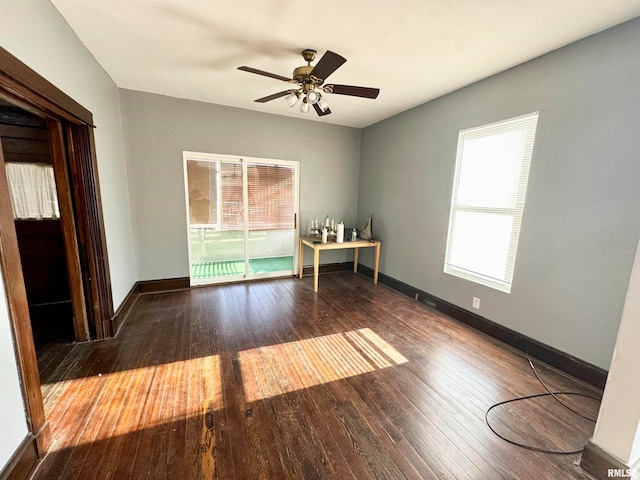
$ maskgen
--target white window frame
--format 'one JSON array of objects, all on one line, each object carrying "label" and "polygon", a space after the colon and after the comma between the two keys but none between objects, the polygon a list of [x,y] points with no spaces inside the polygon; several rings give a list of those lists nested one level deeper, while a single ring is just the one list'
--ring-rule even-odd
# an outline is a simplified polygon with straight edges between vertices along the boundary
[{"label": "white window frame", "polygon": [[[298,269],[303,267],[299,263],[300,234],[299,221],[299,206],[300,162],[296,161],[251,157],[188,151],[183,151],[183,163],[186,218],[186,224],[190,282],[191,286],[242,281],[248,278],[253,279],[279,277],[292,275],[297,275]],[[218,185],[221,185],[220,170],[219,166],[220,162],[230,163],[235,162],[242,168],[243,184],[247,186],[247,164],[283,165],[294,168],[294,236],[293,271],[284,273],[280,272],[251,274],[247,273],[241,276],[227,276],[213,277],[206,279],[195,279],[191,277],[192,254],[190,236],[190,227],[199,225],[189,223],[189,189],[187,167],[187,160],[217,162],[218,166],[217,177]],[[248,228],[244,228],[245,272],[249,272],[249,256],[248,249],[250,232]],[[218,226],[222,228],[222,209],[220,192],[218,188]],[[249,213],[248,208],[244,210],[244,225],[249,225]],[[243,197],[243,205],[248,205],[248,190],[244,188]]]},{"label": "white window frame", "polygon": [[[511,292],[519,236],[523,213],[538,116],[538,111],[522,116],[460,131],[459,135],[448,233],[444,267],[444,272],[507,293]],[[465,163],[472,161],[465,156],[465,143],[474,140],[516,131],[522,132],[520,170],[513,188],[514,193],[508,204],[501,205],[467,201],[460,198],[459,189]],[[456,243],[456,215],[463,212],[490,214],[501,216],[508,216],[512,220],[505,264],[503,275],[486,275],[487,272],[477,271],[464,264],[457,264],[452,254]]]}]

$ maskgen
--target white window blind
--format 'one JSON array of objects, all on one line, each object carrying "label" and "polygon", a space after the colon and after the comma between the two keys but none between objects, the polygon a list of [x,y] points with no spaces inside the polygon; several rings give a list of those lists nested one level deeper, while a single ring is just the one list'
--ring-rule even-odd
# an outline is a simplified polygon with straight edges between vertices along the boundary
[{"label": "white window blind", "polygon": [[53,167],[45,164],[6,162],[6,170],[14,218],[18,220],[32,220],[55,219],[60,218]]},{"label": "white window blind", "polygon": [[444,272],[510,293],[515,265],[517,247],[525,199],[538,115],[535,113],[483,126],[460,131],[459,137]]},{"label": "white window blind", "polygon": [[294,168],[290,166],[254,164],[247,164],[249,207],[249,230],[271,230],[294,229]]},{"label": "white window blind", "polygon": [[220,194],[222,214],[220,229],[228,231],[244,231],[244,209],[243,186],[243,164],[234,162],[220,162],[221,178]]},{"label": "white window blind", "polygon": [[[239,231],[244,229],[243,184],[243,163],[235,162],[187,160],[187,176],[189,192],[190,225],[204,225],[227,231]],[[295,170],[291,166],[247,163],[247,185],[249,205],[248,217],[249,221],[249,230],[274,230],[294,228],[294,178]]]}]

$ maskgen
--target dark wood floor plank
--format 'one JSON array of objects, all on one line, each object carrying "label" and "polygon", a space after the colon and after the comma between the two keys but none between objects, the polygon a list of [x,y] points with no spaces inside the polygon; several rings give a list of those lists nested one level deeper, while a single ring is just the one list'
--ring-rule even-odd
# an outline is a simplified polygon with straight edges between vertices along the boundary
[{"label": "dark wood floor plank", "polygon": [[71,351],[75,345],[74,343],[64,343],[60,344],[44,344],[37,352],[38,367],[41,379],[46,379],[51,374],[51,370],[56,368]]},{"label": "dark wood floor plank", "polygon": [[[60,361],[58,364],[47,370],[43,376],[41,373],[41,382],[43,394],[43,400],[47,417],[51,415],[54,406],[58,406],[58,400],[71,383],[76,385],[80,382],[74,382],[75,379],[82,378],[90,375],[94,365],[98,368],[104,354],[100,349],[92,348],[86,344],[76,344]],[[68,400],[72,397],[67,393],[64,400]]]},{"label": "dark wood floor plank", "polygon": [[[534,377],[529,373],[528,373],[528,377],[526,379],[530,383],[531,381],[536,382],[538,381],[534,379],[530,380]],[[560,457],[559,461],[564,461],[568,459],[565,457]],[[450,379],[450,375],[447,375],[442,378],[449,379]],[[536,384],[533,384],[538,388],[540,388],[540,386]],[[588,439],[588,434],[585,434],[585,441],[587,437]],[[548,468],[553,468],[553,464],[548,464],[551,466]],[[484,428],[484,421],[483,421],[479,423],[481,423]],[[471,424],[474,422],[467,422],[467,424]],[[528,392],[523,392],[526,393],[531,393],[531,391],[526,391]],[[520,382],[514,382],[516,385]],[[441,392],[441,395],[445,395],[445,394]],[[491,439],[491,440],[495,440],[495,437]],[[549,473],[550,477],[553,473]],[[524,372],[527,372],[525,368]],[[527,382],[525,382],[526,386]],[[556,476],[559,474],[555,474]]]},{"label": "dark wood floor plank", "polygon": [[[120,432],[118,427],[121,416],[127,404],[127,398],[133,389],[140,388],[136,382],[144,373],[137,368],[141,366],[139,359],[147,349],[149,343],[141,340],[138,349],[122,349],[122,353],[109,370],[108,379],[102,388],[96,407],[87,419],[87,423],[80,437],[80,444],[85,445],[82,449],[78,449],[67,464],[62,474],[68,478],[88,479],[93,478],[106,478],[102,465],[104,461],[115,460],[108,454],[115,455],[107,450],[110,444],[117,443],[120,435],[124,435],[133,425],[120,424]],[[148,335],[147,339],[154,338]]]},{"label": "dark wood floor plank", "polygon": [[305,385],[312,387],[313,379],[308,372],[297,360],[296,352],[291,341],[295,337],[291,332],[282,327],[282,315],[270,315],[273,303],[269,302],[268,286],[261,284],[260,298],[267,301],[262,305],[263,311],[262,317],[264,329],[271,344],[275,346],[276,355],[265,362],[265,370],[274,375],[273,384],[279,384],[280,394],[273,397],[279,408],[286,409],[288,420],[291,420],[300,438],[293,441],[303,447],[296,449],[295,453],[305,478],[328,478],[340,471],[348,470],[346,463],[317,411],[313,402],[305,390]]},{"label": "dark wood floor plank", "polygon": [[179,299],[185,298],[183,292],[177,292],[172,298],[177,305],[171,306],[175,313],[171,318],[171,322],[175,325],[172,329],[172,337],[165,348],[167,353],[163,367],[166,371],[166,378],[162,395],[162,405],[159,412],[159,416],[155,430],[156,434],[151,461],[150,478],[170,478],[168,474],[172,460],[171,443],[172,436],[180,427],[179,423],[180,411],[176,412],[176,405],[181,402],[180,377],[183,372],[183,342],[187,325],[183,314],[184,308]]},{"label": "dark wood floor plank", "polygon": [[[255,351],[257,345],[251,327],[246,323],[247,318],[256,319],[262,313],[261,309],[251,304],[248,290],[244,287],[231,289],[227,298],[231,312],[230,316],[233,320],[233,324],[228,326],[234,331],[234,343],[229,346],[234,353],[234,364],[235,380],[243,385],[242,389],[243,395],[236,398],[239,402],[237,413],[242,417],[245,428],[245,440],[247,448],[246,457],[251,478],[286,478],[290,475],[284,465],[286,462],[292,470],[296,467],[288,463],[287,453],[284,449],[275,448],[281,440],[277,434],[278,430],[271,422],[276,413],[273,405],[251,396],[257,394],[259,389],[255,369],[264,370],[263,364],[251,361],[256,358]],[[260,322],[255,321],[253,326],[259,328]]]},{"label": "dark wood floor plank", "polygon": [[127,401],[123,403],[122,409],[116,424],[115,429],[108,441],[106,449],[101,455],[101,464],[94,467],[101,473],[95,478],[129,478],[137,455],[140,436],[149,404],[149,394],[155,374],[152,364],[152,356],[154,351],[163,348],[165,337],[161,335],[150,335],[147,347],[139,350],[139,357],[133,369],[133,377],[125,397]]},{"label": "dark wood floor plank", "polygon": [[[189,360],[187,364],[187,372],[186,417],[184,440],[185,460],[183,476],[187,478],[197,478],[203,475],[203,467],[212,477],[215,467],[213,460],[213,448],[215,425],[213,421],[215,409],[223,408],[215,397],[215,393],[209,386],[212,382],[219,381],[219,375],[216,375],[217,353],[210,351],[207,340],[207,330],[202,324],[207,322],[203,303],[195,294],[186,306],[185,316],[191,319],[192,327],[189,334]],[[212,417],[206,418],[210,412]]]},{"label": "dark wood floor plank", "polygon": [[162,443],[166,438],[166,430],[172,426],[167,424],[168,420],[163,413],[166,409],[167,394],[170,390],[171,376],[171,365],[178,360],[175,356],[177,341],[176,333],[172,327],[171,316],[164,316],[162,312],[175,310],[168,297],[160,295],[142,296],[136,304],[147,308],[148,321],[153,325],[154,333],[158,341],[158,348],[152,351],[148,367],[152,375],[151,383],[144,400],[144,414],[137,429],[132,436],[130,441],[135,447],[135,452],[131,469],[131,478],[148,478],[156,468],[162,468],[158,463],[167,456],[157,455]]},{"label": "dark wood floor plank", "polygon": [[[472,418],[468,420],[475,422],[480,425],[486,432],[486,427],[484,424],[484,420],[479,418],[479,414],[477,420]],[[447,379],[446,382],[445,388],[450,389],[451,384],[450,379]],[[553,476],[558,476],[558,474],[556,474],[552,473],[552,469],[549,474],[549,478],[553,478]],[[326,300],[330,303],[331,302],[331,298],[335,298],[335,296],[333,297],[329,296]],[[492,440],[497,440],[501,442],[497,437],[493,437]],[[424,336],[423,341],[428,339],[429,338]],[[420,364],[420,362],[414,362],[414,364]],[[482,416],[484,412],[484,410],[482,410]],[[461,396],[461,398],[466,398],[463,396]],[[370,316],[369,319],[371,319]],[[411,303],[413,302],[408,302]],[[423,308],[425,307],[420,307]],[[487,406],[488,408],[488,403]]]},{"label": "dark wood floor plank", "polygon": [[[60,383],[65,385],[58,401],[54,404],[48,417],[53,433],[51,450],[39,470],[40,478],[50,478],[53,474],[65,479],[66,465],[74,462],[79,458],[80,466],[86,457],[88,447],[94,439],[94,435],[99,426],[94,420],[94,415],[100,404],[97,400],[109,399],[113,392],[108,389],[119,382],[119,376],[111,368],[111,364],[119,359],[123,352],[120,348],[106,349],[104,345],[96,345],[90,352],[85,361],[76,364],[75,368],[68,368],[67,373],[70,378],[61,378]],[[88,348],[88,345],[76,346],[82,348]]]},{"label": "dark wood floor plank", "polygon": [[[352,447],[366,458],[370,473],[375,478],[436,478],[430,468],[416,455],[414,456],[415,464],[409,463],[405,457],[411,457],[415,452],[411,447],[405,448],[402,455],[397,455],[397,448],[389,443],[389,432],[384,430],[380,422],[380,418],[374,414],[351,387],[341,378],[350,378],[349,371],[336,364],[337,370],[333,371],[332,387],[327,393],[333,405],[348,405],[360,410],[359,417],[373,417],[377,419],[369,424],[356,424],[352,418],[346,419],[343,425],[348,433],[352,440],[359,434],[358,440]],[[302,336],[312,336],[314,340],[325,340],[314,346],[307,341],[300,342],[310,351],[309,356],[321,353],[320,362],[336,363],[330,359],[334,353],[339,365],[348,356],[353,357],[353,353],[347,354],[343,345],[342,355],[332,347],[340,344],[335,335],[322,336],[323,328],[313,330],[320,325],[313,326],[310,322],[312,331]],[[367,450],[378,451],[377,455],[367,454]],[[369,430],[377,432],[372,435],[362,435]],[[397,438],[396,443],[404,443],[404,438]],[[389,450],[390,456],[381,453]],[[369,444],[374,439],[374,445]],[[331,311],[326,314],[331,315]],[[323,311],[320,316],[324,315]]]},{"label": "dark wood floor plank", "polygon": [[228,403],[227,397],[233,394],[225,387],[226,383],[233,380],[233,373],[229,367],[231,360],[223,327],[224,322],[230,315],[228,306],[226,302],[224,289],[211,288],[213,289],[203,289],[197,293],[206,296],[203,300],[206,308],[205,315],[208,320],[207,325],[209,333],[207,337],[212,353],[218,353],[219,378],[214,380],[220,384],[215,388],[219,389],[220,403],[220,409],[216,409],[214,413],[215,437],[213,456],[215,474],[214,478],[223,480],[236,478],[232,460],[231,425],[227,407]]},{"label": "dark wood floor plank", "polygon": [[[546,455],[516,447],[495,436],[485,424],[484,413],[494,402],[545,391],[524,357],[498,342],[366,278],[346,272],[323,276],[320,291],[314,294],[312,278],[271,280],[144,295],[137,301],[117,338],[93,343],[45,347],[39,359],[47,410],[53,433],[53,448],[40,466],[34,479],[253,479],[358,480],[379,479],[480,480],[533,478],[587,480],[587,476],[573,464],[578,456]],[[495,428],[520,441],[555,448],[575,447],[590,438],[594,424],[575,416],[550,397],[494,409],[489,416]],[[599,392],[536,362],[537,371],[552,390],[569,390],[600,396]],[[565,401],[589,415],[597,415],[598,401],[571,396]]]}]

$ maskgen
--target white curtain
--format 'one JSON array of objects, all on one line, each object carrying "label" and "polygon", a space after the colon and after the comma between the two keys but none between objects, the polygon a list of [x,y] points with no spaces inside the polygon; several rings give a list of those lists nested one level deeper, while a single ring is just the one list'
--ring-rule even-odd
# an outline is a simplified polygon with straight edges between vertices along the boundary
[{"label": "white curtain", "polygon": [[56,219],[60,217],[56,191],[54,174],[52,166],[43,164],[17,163],[6,163],[6,169],[13,211],[15,219]]}]

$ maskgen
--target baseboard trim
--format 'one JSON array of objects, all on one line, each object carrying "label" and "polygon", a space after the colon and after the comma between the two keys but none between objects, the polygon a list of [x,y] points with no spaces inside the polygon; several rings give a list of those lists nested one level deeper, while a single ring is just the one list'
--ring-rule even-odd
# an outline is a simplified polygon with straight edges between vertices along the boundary
[{"label": "baseboard trim", "polygon": [[[533,339],[460,307],[450,303],[387,275],[379,272],[379,282],[422,303],[482,332],[518,350],[525,352],[549,365],[558,369],[599,389],[604,389],[608,373],[607,371],[543,343]],[[373,269],[359,263],[358,271],[366,276],[373,277]]]},{"label": "baseboard trim", "polygon": [[[590,440],[586,445],[583,451],[580,461],[580,467],[592,476],[598,480],[609,480],[612,478],[631,478],[634,469],[596,445]],[[614,469],[614,473],[609,471]]]},{"label": "baseboard trim", "polygon": [[190,279],[187,277],[182,277],[178,278],[154,280],[138,281],[134,284],[112,318],[112,322],[116,336],[128,317],[133,307],[140,295],[154,293],[188,289],[190,288]]},{"label": "baseboard trim", "polygon": [[139,297],[139,282],[136,282],[126,296],[124,300],[119,307],[112,318],[112,324],[114,327],[114,331],[116,335],[122,325],[123,325],[135,303]]},{"label": "baseboard trim", "polygon": [[156,293],[170,291],[189,289],[190,287],[190,277],[179,277],[177,278],[141,281],[138,282],[138,289],[140,294]]},{"label": "baseboard trim", "polygon": [[[319,264],[319,274],[329,273],[333,273],[350,270],[353,270],[353,261],[349,261],[351,262],[347,262],[324,264]],[[314,274],[314,269],[313,265],[309,266],[303,266],[303,276],[308,276]]]},{"label": "baseboard trim", "polygon": [[0,480],[24,480],[29,479],[38,461],[38,453],[36,441],[36,437],[32,435],[28,435],[22,442],[5,467],[0,473]]}]

